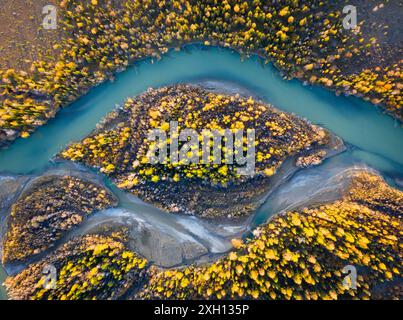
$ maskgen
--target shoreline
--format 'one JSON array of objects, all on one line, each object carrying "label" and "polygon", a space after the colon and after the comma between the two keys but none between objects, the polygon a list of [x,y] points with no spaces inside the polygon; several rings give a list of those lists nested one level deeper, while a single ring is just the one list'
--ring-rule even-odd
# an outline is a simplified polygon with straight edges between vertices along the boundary
[{"label": "shoreline", "polygon": [[[50,120],[56,117],[61,109],[67,108],[81,98],[87,95],[93,89],[103,84],[114,81],[115,76],[125,72],[130,68],[135,68],[139,64],[147,62],[153,63],[155,59],[159,60],[164,59],[164,56],[168,57],[171,52],[195,48],[200,48],[206,50],[210,48],[229,50],[239,55],[240,61],[243,62],[242,58],[245,54],[248,59],[255,55],[261,62],[271,64],[280,75],[284,81],[289,81],[293,79],[297,80],[302,84],[308,83],[312,87],[318,87],[328,91],[333,92],[335,96],[339,95],[337,87],[322,85],[318,83],[311,83],[305,79],[291,75],[287,76],[284,70],[283,70],[277,66],[275,61],[269,59],[260,53],[258,52],[244,53],[242,49],[215,44],[211,45],[206,45],[201,41],[196,41],[183,44],[178,47],[174,45],[168,47],[168,51],[164,53],[159,57],[148,56],[130,61],[128,65],[122,69],[117,70],[104,79],[89,87],[83,87],[78,91],[82,92],[72,101],[58,108],[52,112],[52,117],[48,118],[44,124],[40,126],[36,126],[33,130],[30,130],[31,133],[36,131],[40,127],[47,124],[46,123]],[[346,97],[351,96],[367,103],[373,107],[378,108],[380,112],[388,116],[397,121],[402,126],[403,117],[394,114],[388,110],[381,104],[375,104],[365,99],[363,95],[341,92]],[[0,150],[6,149],[17,139],[21,139],[17,131],[15,135],[10,137],[10,139],[0,140]]]}]

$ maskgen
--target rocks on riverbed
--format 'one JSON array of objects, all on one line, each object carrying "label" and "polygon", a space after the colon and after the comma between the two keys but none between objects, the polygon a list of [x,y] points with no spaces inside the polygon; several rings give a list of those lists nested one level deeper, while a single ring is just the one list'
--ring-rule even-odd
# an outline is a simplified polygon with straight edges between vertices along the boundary
[{"label": "rocks on riverbed", "polygon": [[120,208],[105,211],[91,217],[79,232],[86,234],[102,234],[123,229],[126,231],[127,247],[135,251],[145,258],[150,262],[162,267],[171,267],[183,264],[196,259],[208,253],[208,249],[200,242],[185,233],[180,232],[174,228],[167,227],[162,223],[158,224],[151,221],[145,221],[137,216],[133,213]]}]

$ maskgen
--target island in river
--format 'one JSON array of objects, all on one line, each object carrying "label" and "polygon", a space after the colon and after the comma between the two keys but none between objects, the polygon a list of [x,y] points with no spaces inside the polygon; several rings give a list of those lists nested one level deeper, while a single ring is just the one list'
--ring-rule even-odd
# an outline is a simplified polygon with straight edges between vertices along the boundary
[{"label": "island in river", "polygon": [[[295,168],[318,164],[329,154],[333,154],[343,148],[340,140],[325,130],[300,119],[257,101],[237,95],[229,95],[210,92],[198,86],[184,85],[177,85],[148,91],[142,95],[128,99],[123,108],[107,116],[107,120],[92,134],[78,143],[71,144],[60,156],[96,168],[108,175],[117,186],[133,193],[141,199],[169,212],[191,214],[207,218],[241,218],[249,215],[259,207],[268,191],[285,176],[290,175]],[[171,152],[174,133],[181,139],[182,132],[190,129],[195,131],[196,137],[183,137],[178,146],[178,154],[186,151],[186,156],[174,162]],[[250,174],[242,175],[238,171],[247,165],[249,130],[253,130],[254,134],[252,143],[253,161]],[[152,163],[148,153],[153,146],[156,154],[161,153],[161,148],[167,147],[160,162]],[[148,135],[151,130],[160,130],[164,135],[164,139],[151,141]],[[237,152],[246,158],[244,163],[237,164]],[[188,146],[188,138],[196,138],[195,145]],[[219,139],[213,138],[212,131],[221,132]],[[239,140],[231,135],[236,132],[240,133]],[[177,124],[178,129],[173,130],[172,123]],[[224,135],[224,130],[228,130],[229,136]],[[214,147],[219,148],[218,152],[213,151]],[[231,147],[226,143],[231,139]]]},{"label": "island in river", "polygon": [[116,200],[109,191],[93,183],[70,176],[42,176],[29,184],[11,207],[9,226],[3,242],[2,263],[7,264],[23,260],[28,257],[39,254],[54,245],[62,236],[66,232],[81,223],[84,218],[91,213],[117,204]]}]

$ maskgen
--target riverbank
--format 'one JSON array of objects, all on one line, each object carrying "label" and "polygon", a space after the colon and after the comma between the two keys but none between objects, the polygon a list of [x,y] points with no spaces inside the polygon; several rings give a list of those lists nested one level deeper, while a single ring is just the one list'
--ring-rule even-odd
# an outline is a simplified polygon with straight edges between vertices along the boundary
[{"label": "riverbank", "polygon": [[[50,60],[36,61],[32,64],[33,76],[12,69],[2,71],[3,93],[7,93],[8,99],[3,100],[0,123],[1,133],[0,140],[4,147],[19,136],[26,137],[36,128],[55,116],[60,107],[68,105],[93,87],[108,79],[134,62],[147,57],[158,58],[172,47],[200,41],[206,44],[234,48],[247,55],[255,52],[272,61],[289,77],[295,77],[349,94],[357,95],[381,105],[398,119],[401,119],[400,71],[401,67],[400,52],[392,49],[397,47],[378,43],[390,42],[390,37],[369,38],[362,30],[374,30],[363,26],[367,20],[360,21],[360,27],[353,32],[343,31],[341,10],[345,2],[327,4],[320,1],[299,7],[291,1],[271,6],[244,3],[234,6],[221,4],[214,7],[196,1],[193,5],[199,10],[191,11],[179,4],[173,7],[168,3],[161,4],[151,3],[148,9],[155,8],[148,12],[138,3],[125,2],[116,7],[110,1],[100,1],[95,4],[70,0],[60,3],[60,24],[69,37],[63,40],[62,52],[55,62]],[[386,19],[381,14],[366,14],[365,18],[373,18],[377,22],[394,24],[397,19]],[[225,29],[221,33],[212,32],[216,27],[213,23],[227,20]],[[381,66],[374,66],[372,56],[382,56],[385,60]],[[250,27],[239,30],[240,18]],[[215,13],[215,19],[207,19],[212,9]],[[134,34],[139,39],[139,43],[131,41]],[[104,22],[108,25],[121,26],[121,28],[105,27]],[[136,25],[136,19],[141,20],[144,25]],[[384,13],[390,14],[394,10],[384,9]],[[117,41],[116,49],[108,45]],[[170,19],[176,19],[177,24],[172,24]],[[364,5],[365,12],[372,9]],[[390,3],[385,3],[383,7],[389,7]],[[370,63],[365,65],[366,58]],[[183,20],[176,17],[183,16]],[[150,16],[155,17],[149,21]]]},{"label": "riverbank", "polygon": [[6,151],[1,151],[0,166],[3,172],[16,173],[28,173],[46,167],[50,158],[72,141],[78,141],[91,132],[98,122],[117,105],[122,105],[127,97],[137,95],[152,87],[156,88],[173,83],[199,81],[205,79],[235,83],[238,88],[245,88],[256,93],[260,100],[276,106],[285,111],[293,113],[333,132],[347,143],[356,147],[354,154],[358,161],[364,161],[376,169],[394,175],[403,172],[401,141],[403,137],[401,128],[388,117],[383,115],[369,104],[360,102],[352,97],[338,97],[320,88],[303,86],[299,81],[283,81],[276,70],[269,65],[262,68],[256,57],[241,63],[238,55],[230,50],[213,48],[207,49],[192,47],[186,52],[171,52],[165,59],[152,63],[148,60],[137,67],[119,75],[114,83],[106,83],[97,88],[68,108],[62,110],[59,116],[28,139],[21,139]]},{"label": "riverbank", "polygon": [[[151,270],[150,282],[133,298],[164,299],[305,299],[311,300],[326,299],[370,299],[374,293],[378,298],[395,299],[402,299],[402,293],[398,283],[401,283],[401,272],[399,247],[401,223],[387,208],[381,205],[371,209],[359,203],[363,200],[367,201],[373,197],[378,198],[378,188],[386,188],[390,191],[382,194],[382,202],[395,201],[400,203],[398,211],[402,211],[402,192],[393,191],[374,175],[360,172],[353,178],[341,201],[331,202],[325,205],[289,212],[273,217],[267,225],[254,230],[255,237],[246,243],[240,243],[234,252],[213,264],[202,266],[193,266],[166,271],[155,269]],[[355,287],[344,283],[343,267],[353,265],[358,274]],[[376,179],[376,184],[367,185],[372,179]],[[384,290],[378,291],[382,282]]]}]

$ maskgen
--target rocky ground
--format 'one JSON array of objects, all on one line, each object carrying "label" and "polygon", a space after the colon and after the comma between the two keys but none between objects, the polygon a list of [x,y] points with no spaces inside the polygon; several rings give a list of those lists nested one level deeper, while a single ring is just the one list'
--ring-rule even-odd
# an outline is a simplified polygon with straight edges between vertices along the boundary
[{"label": "rocky ground", "polygon": [[57,30],[46,30],[41,26],[45,15],[41,12],[46,5],[58,5],[60,1],[56,0],[19,0],[15,1],[7,0],[3,0],[1,5],[0,18],[0,68],[4,70],[13,69],[29,72],[33,61],[45,59],[54,59],[59,55],[58,45],[63,37],[63,30],[60,26]]},{"label": "rocky ground", "polygon": [[23,187],[24,183],[28,181],[28,178],[24,177],[5,176],[0,178],[0,212],[7,209],[14,201],[20,192]]},{"label": "rocky ground", "polygon": [[136,252],[148,260],[149,262],[164,268],[168,268],[189,263],[209,254],[207,247],[186,234],[181,234],[175,229],[161,228],[161,222],[154,223],[140,219],[136,219],[136,215],[132,212],[121,208],[117,208],[102,212],[92,216],[73,236],[81,236],[87,234],[103,234],[106,232],[119,232],[119,230],[126,230],[127,240],[127,248]]}]

